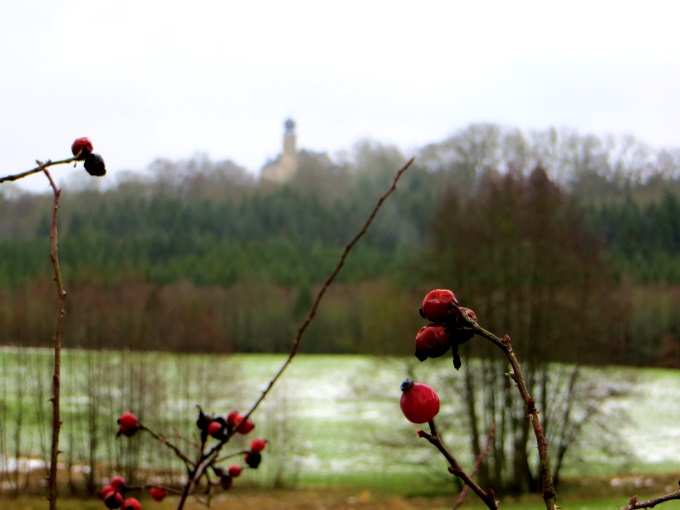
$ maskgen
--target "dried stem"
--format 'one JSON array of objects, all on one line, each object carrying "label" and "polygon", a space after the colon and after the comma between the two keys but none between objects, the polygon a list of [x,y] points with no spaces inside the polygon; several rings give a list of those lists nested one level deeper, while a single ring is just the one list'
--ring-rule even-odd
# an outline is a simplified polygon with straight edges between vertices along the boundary
[{"label": "dried stem", "polygon": [[[495,420],[490,427],[486,437],[486,442],[484,447],[477,457],[474,465],[469,475],[471,478],[475,475],[479,469],[483,460],[487,456],[491,449],[492,442],[495,435],[496,425]],[[469,485],[465,485],[461,491],[452,509],[455,510],[463,504],[467,493],[469,489]]]},{"label": "dried stem", "polygon": [[[45,162],[36,161],[37,167],[27,171],[16,174],[0,177],[0,183],[14,181],[45,170],[49,167],[62,164],[67,164],[75,162],[79,160],[78,157],[73,157],[62,160],[54,161],[49,160]],[[48,176],[51,185],[55,190],[54,184],[50,176]]]},{"label": "dried stem", "polygon": [[444,444],[437,431],[434,421],[430,420],[428,424],[430,428],[430,434],[420,429],[418,432],[419,437],[426,439],[439,450],[449,463],[449,472],[462,480],[466,486],[471,488],[477,495],[487,506],[491,510],[498,510],[498,505],[492,490],[484,491],[462,468],[455,458]]},{"label": "dried stem", "polygon": [[48,481],[50,510],[56,510],[57,502],[57,476],[59,448],[59,436],[62,423],[60,416],[60,379],[61,357],[61,340],[63,324],[65,313],[65,304],[67,295],[63,285],[58,256],[58,234],[57,221],[61,191],[56,185],[49,172],[46,168],[50,162],[43,164],[39,162],[38,169],[43,171],[47,177],[54,194],[53,211],[50,236],[51,242],[50,258],[54,269],[57,292],[57,314],[53,339],[54,357],[53,390],[51,401],[53,405],[51,454]]},{"label": "dried stem", "polygon": [[[287,358],[245,415],[241,423],[245,423],[266,397],[292,361],[297,353],[300,343],[305,332],[316,315],[322,299],[344,265],[347,257],[358,241],[367,233],[368,229],[385,201],[396,189],[399,180],[416,158],[411,158],[402,168],[398,170],[389,188],[378,200],[361,229],[345,247],[335,268],[330,274],[319,291],[306,318],[300,325],[294,338]],[[185,486],[178,504],[178,510],[182,510],[189,495],[193,493],[196,484],[201,478],[209,466],[214,463],[223,445],[238,431],[238,427],[234,427],[229,432],[224,440],[207,452],[202,454],[194,469],[189,474],[189,479]]]}]

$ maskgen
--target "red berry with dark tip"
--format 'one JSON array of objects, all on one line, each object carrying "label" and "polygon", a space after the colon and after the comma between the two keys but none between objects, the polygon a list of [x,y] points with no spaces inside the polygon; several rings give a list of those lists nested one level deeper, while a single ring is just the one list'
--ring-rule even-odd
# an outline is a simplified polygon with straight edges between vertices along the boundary
[{"label": "red berry with dark tip", "polygon": [[427,423],[431,420],[438,414],[440,407],[440,402],[437,393],[430,387],[421,383],[417,383],[410,379],[406,379],[401,385],[402,394],[400,401],[400,407],[405,417],[410,421],[417,424]]},{"label": "red berry with dark tip", "polygon": [[131,497],[126,499],[125,500],[122,506],[122,510],[141,510],[141,505],[139,501],[135,498]]},{"label": "red berry with dark tip", "polygon": [[250,450],[254,452],[259,452],[265,449],[266,444],[266,440],[261,438],[256,438],[251,441],[250,446]]},{"label": "red berry with dark tip", "polygon": [[103,495],[103,499],[106,506],[110,509],[115,509],[119,508],[123,505],[124,499],[120,492],[114,491],[116,490],[112,490],[107,493]]},{"label": "red berry with dark tip", "polygon": [[445,289],[436,289],[429,292],[425,297],[419,311],[422,317],[432,322],[443,322],[456,317],[457,313],[458,300],[452,291]]},{"label": "red berry with dark tip", "polygon": [[451,345],[449,336],[444,324],[430,324],[421,328],[416,335],[415,344],[416,344],[415,355],[421,362],[430,357],[435,358],[444,355],[449,349]]},{"label": "red berry with dark tip", "polygon": [[71,149],[73,155],[79,159],[85,159],[93,150],[93,146],[90,140],[86,137],[82,137],[75,140],[72,145]]},{"label": "red berry with dark tip", "polygon": [[237,477],[241,475],[243,468],[238,465],[234,464],[229,466],[228,471],[229,475],[233,477]]},{"label": "red berry with dark tip", "polygon": [[212,421],[208,426],[208,432],[212,437],[219,438],[222,434],[223,427],[222,423],[221,423],[217,421]]},{"label": "red berry with dark tip", "polygon": [[227,425],[233,427],[236,423],[239,416],[243,417],[242,416],[237,410],[233,410],[227,415],[226,420]]},{"label": "red berry with dark tip", "polygon": [[237,432],[244,435],[250,433],[255,427],[254,423],[249,419],[244,421],[245,415],[238,414],[235,418],[234,428],[236,428]]},{"label": "red berry with dark tip", "polygon": [[132,413],[127,412],[122,414],[118,419],[118,423],[120,427],[118,434],[123,434],[130,437],[136,434],[139,429],[138,421],[136,416]]},{"label": "red berry with dark tip", "polygon": [[110,480],[109,485],[118,491],[123,491],[127,487],[125,478],[121,476],[113,476]]},{"label": "red berry with dark tip", "polygon": [[167,495],[168,493],[166,489],[159,487],[151,487],[149,490],[150,497],[155,501],[159,502],[163,500]]},{"label": "red berry with dark tip", "polygon": [[105,499],[105,495],[107,495],[111,492],[115,492],[115,488],[113,487],[109,484],[107,484],[100,490],[99,497],[101,499]]},{"label": "red berry with dark tip", "polygon": [[220,484],[223,489],[226,490],[230,489],[233,485],[233,478],[229,474],[225,474],[220,477]]}]

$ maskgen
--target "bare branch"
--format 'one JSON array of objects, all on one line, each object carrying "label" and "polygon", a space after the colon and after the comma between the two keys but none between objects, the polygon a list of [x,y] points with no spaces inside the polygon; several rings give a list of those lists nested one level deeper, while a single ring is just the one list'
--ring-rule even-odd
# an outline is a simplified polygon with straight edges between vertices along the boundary
[{"label": "bare branch", "polygon": [[[363,226],[355,236],[346,246],[335,268],[328,277],[318,293],[312,306],[306,318],[299,327],[296,335],[293,341],[287,358],[278,371],[270,381],[265,389],[246,414],[243,423],[252,414],[266,397],[285,370],[290,364],[297,353],[299,345],[306,330],[314,318],[324,295],[344,265],[347,257],[358,241],[367,233],[368,229],[385,201],[396,189],[399,180],[415,160],[415,158],[411,158],[396,174],[389,188],[378,200]],[[235,429],[232,433],[236,433]]]},{"label": "bare branch", "polygon": [[48,164],[39,163],[38,169],[43,171],[48,179],[54,194],[53,211],[50,236],[51,242],[50,258],[53,264],[57,294],[57,315],[53,339],[54,357],[53,390],[51,401],[53,405],[52,430],[52,438],[50,464],[48,479],[49,493],[49,510],[57,510],[57,476],[59,448],[59,436],[62,423],[60,416],[60,380],[61,358],[61,340],[65,310],[65,303],[67,295],[63,285],[58,256],[58,230],[57,225],[59,205],[61,194],[47,168]]},{"label": "bare branch", "polygon": [[[75,162],[79,160],[79,157],[72,157],[63,160],[55,161],[48,160],[47,162],[36,161],[38,166],[30,170],[22,172],[17,174],[0,177],[0,183],[14,181],[45,170],[49,167],[62,164],[67,164]],[[53,189],[56,190],[53,182],[51,176],[48,176],[51,182]]]},{"label": "bare branch", "polygon": [[636,496],[632,498],[627,505],[623,506],[620,510],[633,510],[645,508],[652,508],[657,505],[666,502],[673,500],[680,500],[680,490],[676,491],[663,496],[639,502],[637,500]]},{"label": "bare branch", "polygon": [[[477,457],[469,477],[473,477],[479,469],[483,460],[488,454],[490,452],[493,439],[495,435],[496,427],[495,420],[491,425],[487,434],[485,446]],[[469,489],[469,485],[465,485],[461,491],[452,509],[455,510],[463,504],[467,493]]]},{"label": "bare branch", "polygon": [[449,463],[449,472],[462,480],[466,486],[471,488],[477,495],[487,506],[491,510],[498,510],[498,504],[495,498],[494,492],[490,489],[485,491],[465,472],[455,458],[444,444],[437,431],[434,421],[430,420],[428,423],[431,433],[420,430],[418,432],[419,437],[426,439],[439,450]]}]

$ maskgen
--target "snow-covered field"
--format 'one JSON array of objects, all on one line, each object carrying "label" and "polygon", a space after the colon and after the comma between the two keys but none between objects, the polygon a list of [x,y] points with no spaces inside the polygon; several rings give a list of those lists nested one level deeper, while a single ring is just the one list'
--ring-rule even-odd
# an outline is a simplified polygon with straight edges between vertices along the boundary
[{"label": "snow-covered field", "polygon": [[[449,361],[434,360],[427,366],[411,360],[356,356],[298,355],[254,416],[257,435],[271,439],[267,452],[272,456],[271,470],[278,465],[299,476],[326,477],[350,473],[388,473],[414,468],[407,463],[430,458],[431,449],[415,437],[416,426],[406,422],[399,409],[400,384],[410,371],[453,371]],[[209,413],[226,414],[232,409],[247,410],[283,362],[286,356],[270,355],[213,356],[66,351],[62,368],[63,400],[62,458],[69,457],[69,449],[75,458],[87,456],[88,438],[94,429],[100,435],[97,456],[100,462],[115,462],[120,452],[115,437],[117,415],[124,411],[135,411],[146,425],[171,437],[176,433],[187,435],[195,433],[196,403]],[[619,430],[626,444],[618,446],[634,454],[634,462],[625,468],[633,472],[638,468],[666,470],[680,469],[680,371],[671,370],[606,368],[591,372],[597,377],[620,376],[634,378],[634,391],[616,404],[627,412],[626,419],[612,419],[611,430]],[[11,469],[19,451],[22,458],[39,460],[49,446],[51,359],[50,350],[17,351],[7,348],[0,350],[0,471]],[[141,460],[148,464],[174,462],[173,458],[150,453]],[[460,436],[460,460],[469,460],[465,438]],[[571,466],[571,471],[587,474],[588,466]],[[441,413],[455,412],[455,405],[446,403]],[[620,474],[624,468],[613,464],[608,471]],[[607,458],[595,458],[593,464],[607,464]]]}]

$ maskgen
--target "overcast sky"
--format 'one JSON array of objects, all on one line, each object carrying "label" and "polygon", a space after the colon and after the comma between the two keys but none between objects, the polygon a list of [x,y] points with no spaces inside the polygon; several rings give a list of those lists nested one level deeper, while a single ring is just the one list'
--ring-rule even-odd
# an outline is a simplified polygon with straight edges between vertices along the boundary
[{"label": "overcast sky", "polygon": [[[398,145],[408,157],[417,146],[441,140],[473,122],[492,122],[529,130],[557,126],[595,134],[631,134],[655,148],[680,146],[680,3],[655,1],[422,1],[374,0],[314,1],[280,0],[272,1],[72,0],[1,0],[0,5],[0,137],[0,176],[32,168],[35,159],[70,157],[70,144],[76,137],[89,136],[113,175],[121,169],[144,170],[154,158],[187,158],[199,150],[214,159],[231,159],[255,172],[280,150],[284,119],[296,119],[299,147],[336,153],[365,138]],[[46,189],[46,178],[37,174],[22,182],[33,189]]]}]

